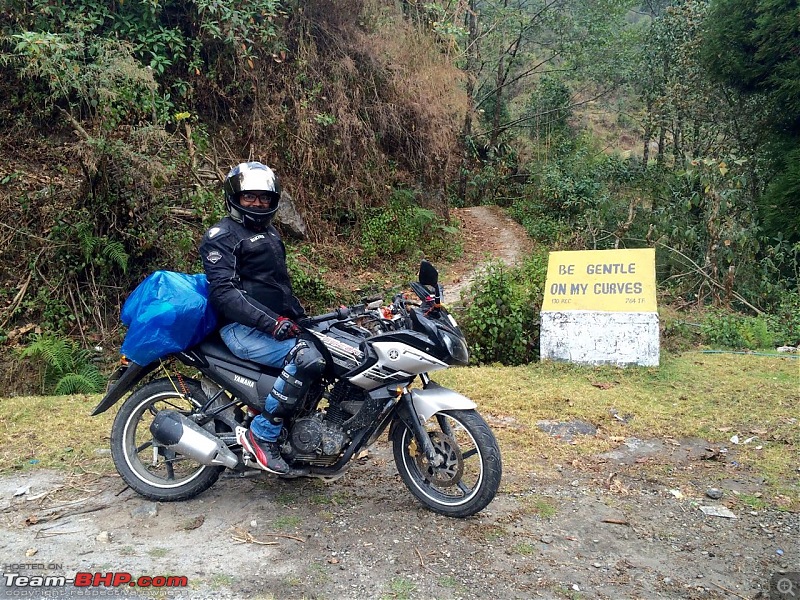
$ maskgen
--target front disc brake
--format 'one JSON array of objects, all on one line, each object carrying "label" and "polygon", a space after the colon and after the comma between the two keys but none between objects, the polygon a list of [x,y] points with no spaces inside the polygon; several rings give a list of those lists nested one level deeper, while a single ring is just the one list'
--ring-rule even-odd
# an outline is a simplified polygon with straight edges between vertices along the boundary
[{"label": "front disc brake", "polygon": [[441,432],[429,432],[431,441],[437,454],[444,459],[440,466],[432,465],[423,451],[419,448],[415,456],[417,467],[429,482],[440,487],[451,487],[460,482],[464,469],[463,460],[457,443],[450,437]]}]

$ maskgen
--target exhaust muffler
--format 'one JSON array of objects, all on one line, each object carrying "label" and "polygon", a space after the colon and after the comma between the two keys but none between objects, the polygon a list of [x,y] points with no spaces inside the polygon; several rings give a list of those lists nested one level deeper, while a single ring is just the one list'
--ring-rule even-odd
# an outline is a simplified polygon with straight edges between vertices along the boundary
[{"label": "exhaust muffler", "polygon": [[228,468],[234,469],[239,462],[238,457],[218,438],[178,412],[173,410],[163,410],[158,412],[150,426],[150,431],[154,439],[165,447],[176,452],[191,458],[205,465],[223,465]]}]

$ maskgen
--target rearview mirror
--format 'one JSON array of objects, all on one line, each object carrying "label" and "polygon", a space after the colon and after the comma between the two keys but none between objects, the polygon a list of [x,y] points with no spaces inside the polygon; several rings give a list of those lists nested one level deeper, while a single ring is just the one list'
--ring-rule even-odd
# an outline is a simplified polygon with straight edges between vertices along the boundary
[{"label": "rearview mirror", "polygon": [[419,283],[426,287],[432,287],[433,291],[434,300],[438,305],[441,301],[441,291],[438,284],[438,272],[434,266],[429,262],[425,260],[422,260],[420,265],[419,274]]},{"label": "rearview mirror", "polygon": [[419,274],[419,281],[422,285],[431,286],[438,291],[438,272],[434,266],[429,262],[425,260],[422,260],[420,265]]}]

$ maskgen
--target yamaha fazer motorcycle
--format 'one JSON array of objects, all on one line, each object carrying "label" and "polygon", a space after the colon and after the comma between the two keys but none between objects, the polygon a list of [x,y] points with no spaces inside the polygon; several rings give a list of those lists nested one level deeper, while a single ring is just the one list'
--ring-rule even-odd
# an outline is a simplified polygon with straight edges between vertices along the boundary
[{"label": "yamaha fazer motorcycle", "polygon": [[[294,417],[285,421],[279,440],[283,457],[292,469],[282,478],[317,477],[332,481],[342,476],[360,453],[372,445],[387,428],[397,469],[408,490],[427,508],[450,517],[467,517],[481,511],[493,500],[501,480],[501,454],[493,433],[470,399],[435,383],[428,373],[468,362],[468,350],[461,330],[442,304],[437,271],[428,261],[421,261],[419,281],[411,284],[419,303],[398,293],[388,306],[380,299],[301,320],[302,337],[315,345],[326,359],[327,369],[307,393]],[[264,407],[264,401],[281,371],[234,357],[216,333],[193,348],[164,357],[144,366],[129,362],[119,368],[105,397],[93,410],[92,416],[103,413],[136,387],[120,408],[111,430],[111,452],[117,470],[126,483],[139,494],[158,502],[190,499],[211,487],[226,468],[244,475],[257,472],[255,459],[237,443],[236,428],[245,428]]]}]

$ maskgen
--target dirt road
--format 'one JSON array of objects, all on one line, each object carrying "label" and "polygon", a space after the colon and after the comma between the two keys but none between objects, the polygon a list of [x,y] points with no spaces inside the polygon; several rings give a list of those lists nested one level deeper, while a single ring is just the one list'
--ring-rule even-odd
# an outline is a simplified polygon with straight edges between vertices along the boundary
[{"label": "dirt road", "polygon": [[[126,488],[120,478],[33,471],[0,479],[0,551],[6,583],[10,574],[75,577],[75,573],[129,573],[134,580],[140,576],[184,576],[189,587],[150,589],[123,586],[109,591],[138,597],[199,598],[320,598],[332,599],[403,598],[766,598],[771,573],[798,569],[798,515],[765,510],[740,511],[732,518],[704,515],[699,506],[722,506],[737,487],[753,492],[758,482],[731,478],[720,501],[704,496],[705,465],[696,464],[698,484],[695,494],[679,497],[666,480],[639,479],[635,462],[660,445],[631,442],[610,455],[596,458],[580,471],[561,466],[558,479],[544,479],[535,472],[506,479],[500,494],[487,510],[468,520],[454,520],[433,514],[416,503],[397,476],[388,446],[382,441],[343,478],[332,484],[306,480],[283,481],[268,477],[223,479],[199,498],[179,503],[151,503]],[[688,468],[690,441],[674,453]],[[5,586],[5,594],[35,591]],[[102,592],[65,587],[59,591]]]}]

